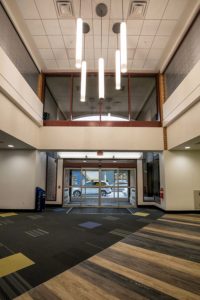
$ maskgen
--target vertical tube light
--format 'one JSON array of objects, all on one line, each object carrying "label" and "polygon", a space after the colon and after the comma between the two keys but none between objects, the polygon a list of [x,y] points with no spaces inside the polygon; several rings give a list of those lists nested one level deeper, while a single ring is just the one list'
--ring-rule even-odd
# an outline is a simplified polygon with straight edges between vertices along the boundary
[{"label": "vertical tube light", "polygon": [[83,22],[82,18],[78,18],[77,20],[76,35],[76,68],[80,69],[81,68],[82,56],[82,48],[83,32]]},{"label": "vertical tube light", "polygon": [[115,53],[115,76],[116,90],[120,90],[121,88],[121,73],[120,58],[120,51],[118,48]]},{"label": "vertical tube light", "polygon": [[104,60],[103,58],[99,58],[98,63],[98,79],[99,83],[98,81],[99,89],[99,99],[104,99],[105,95],[105,89],[104,74]]},{"label": "vertical tube light", "polygon": [[85,60],[83,62],[82,60],[81,71],[81,95],[80,100],[81,102],[85,102],[86,92],[86,78],[87,68],[87,64]]},{"label": "vertical tube light", "polygon": [[122,73],[126,73],[127,71],[127,31],[126,22],[122,21],[124,22],[121,22],[120,27],[120,45],[121,61],[121,71]]}]

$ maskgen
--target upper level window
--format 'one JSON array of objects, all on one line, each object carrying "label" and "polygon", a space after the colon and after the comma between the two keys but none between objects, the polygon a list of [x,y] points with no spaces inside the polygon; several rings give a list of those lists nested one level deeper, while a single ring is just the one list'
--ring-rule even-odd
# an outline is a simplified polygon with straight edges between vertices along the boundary
[{"label": "upper level window", "polygon": [[[44,113],[45,125],[51,125],[49,121],[62,121],[62,124],[71,125],[76,121],[93,122],[93,126],[97,122],[108,122],[105,124],[112,124],[109,122],[126,122],[128,127],[128,122],[152,122],[159,121],[159,111],[157,95],[157,76],[153,75],[139,76],[127,74],[122,76],[121,83],[121,90],[115,90],[115,79],[114,74],[105,74],[105,99],[99,101],[98,94],[98,74],[94,73],[88,73],[87,79],[86,102],[80,102],[80,73],[73,73],[75,74],[57,75],[46,75]],[[59,126],[59,122],[53,124]]]}]

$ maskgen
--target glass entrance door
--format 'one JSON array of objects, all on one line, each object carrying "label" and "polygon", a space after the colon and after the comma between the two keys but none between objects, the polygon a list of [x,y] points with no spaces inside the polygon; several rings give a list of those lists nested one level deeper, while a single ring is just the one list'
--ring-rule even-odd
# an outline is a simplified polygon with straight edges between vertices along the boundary
[{"label": "glass entrance door", "polygon": [[69,187],[66,186],[67,181],[64,179],[65,185],[65,190],[69,191],[69,200],[68,204],[71,204],[79,206],[115,206],[113,207],[132,205],[134,204],[135,198],[136,180],[132,177],[136,176],[136,172],[133,172],[133,169],[129,170],[115,169],[88,169],[74,169],[66,171],[66,169],[64,170],[64,174],[69,174]]}]

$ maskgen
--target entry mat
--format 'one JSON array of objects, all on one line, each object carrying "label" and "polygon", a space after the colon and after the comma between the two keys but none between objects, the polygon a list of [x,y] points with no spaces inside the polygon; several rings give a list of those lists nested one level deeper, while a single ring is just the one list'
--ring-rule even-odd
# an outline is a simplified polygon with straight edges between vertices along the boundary
[{"label": "entry mat", "polygon": [[132,211],[126,208],[103,208],[85,207],[80,208],[76,207],[75,207],[71,209],[70,208],[69,214],[131,214],[132,212]]}]

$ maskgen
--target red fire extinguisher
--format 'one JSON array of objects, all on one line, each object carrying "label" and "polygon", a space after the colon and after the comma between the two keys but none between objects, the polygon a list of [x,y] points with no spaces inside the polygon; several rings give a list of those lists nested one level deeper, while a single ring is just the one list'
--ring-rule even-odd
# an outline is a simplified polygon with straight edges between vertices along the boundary
[{"label": "red fire extinguisher", "polygon": [[164,198],[164,190],[161,186],[160,191],[160,199],[163,200]]}]

